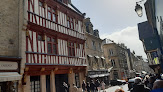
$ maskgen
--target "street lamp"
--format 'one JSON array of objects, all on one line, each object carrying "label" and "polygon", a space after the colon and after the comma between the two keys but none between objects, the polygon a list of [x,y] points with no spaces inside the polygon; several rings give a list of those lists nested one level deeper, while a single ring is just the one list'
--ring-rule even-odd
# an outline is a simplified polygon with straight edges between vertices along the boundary
[{"label": "street lamp", "polygon": [[135,11],[139,17],[142,17],[143,14],[142,7],[137,3],[136,2]]},{"label": "street lamp", "polygon": [[139,17],[142,17],[143,13],[142,7],[137,3],[140,3],[144,1],[145,0],[140,0],[142,1],[136,2],[135,11]]}]

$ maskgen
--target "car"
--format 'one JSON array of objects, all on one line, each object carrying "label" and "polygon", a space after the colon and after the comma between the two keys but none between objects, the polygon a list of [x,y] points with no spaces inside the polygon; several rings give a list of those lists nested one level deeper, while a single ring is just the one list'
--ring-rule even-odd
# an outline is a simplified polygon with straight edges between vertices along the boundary
[{"label": "car", "polygon": [[133,87],[135,80],[135,78],[131,78],[133,79],[129,79],[128,82],[128,90],[131,90]]},{"label": "car", "polygon": [[113,80],[110,80],[110,85],[112,86],[121,85],[125,83],[125,81],[117,79]]}]

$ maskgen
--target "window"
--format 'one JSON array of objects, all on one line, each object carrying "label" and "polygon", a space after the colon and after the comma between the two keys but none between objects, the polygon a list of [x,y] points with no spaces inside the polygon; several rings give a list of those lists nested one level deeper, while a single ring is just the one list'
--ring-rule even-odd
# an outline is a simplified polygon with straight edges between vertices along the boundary
[{"label": "window", "polygon": [[78,88],[80,87],[80,82],[79,77],[79,73],[75,73],[75,83]]},{"label": "window", "polygon": [[99,42],[99,51],[101,51],[101,44]]},{"label": "window", "polygon": [[72,42],[68,42],[68,50],[69,56],[75,56],[75,52],[74,43]]},{"label": "window", "polygon": [[73,21],[73,18],[69,17],[67,17],[67,27],[73,29],[74,29],[73,23],[74,25]]},{"label": "window", "polygon": [[57,22],[57,11],[54,9],[50,7],[48,7],[48,19],[53,21],[56,22]]},{"label": "window", "polygon": [[31,88],[31,92],[40,92],[41,91],[40,88],[40,76],[31,76],[30,78]]},{"label": "window", "polygon": [[38,40],[39,41],[43,41],[42,35],[38,34],[37,38]]},{"label": "window", "polygon": [[57,53],[57,39],[52,37],[47,37],[48,46],[47,44],[48,49],[48,53],[58,54]]},{"label": "window", "polygon": [[111,62],[112,66],[116,66],[115,61],[114,59],[111,59]]},{"label": "window", "polygon": [[113,54],[113,49],[109,49],[109,53],[111,57],[114,53]]},{"label": "window", "polygon": [[92,47],[95,51],[96,50],[95,41],[92,41]]},{"label": "window", "polygon": [[114,78],[114,79],[118,79],[118,72],[116,71],[113,72]]},{"label": "window", "polygon": [[76,46],[79,50],[80,48],[80,44],[78,43],[76,43]]},{"label": "window", "polygon": [[43,3],[39,1],[39,6],[42,7],[43,7]]}]

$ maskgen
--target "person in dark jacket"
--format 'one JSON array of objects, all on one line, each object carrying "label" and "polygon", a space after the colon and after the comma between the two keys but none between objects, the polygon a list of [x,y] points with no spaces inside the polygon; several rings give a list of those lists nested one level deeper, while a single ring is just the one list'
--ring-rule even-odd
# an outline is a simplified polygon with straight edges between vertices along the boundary
[{"label": "person in dark jacket", "polygon": [[163,92],[163,80],[157,80],[154,82],[153,89],[151,92]]},{"label": "person in dark jacket", "polygon": [[90,86],[90,90],[91,92],[95,92],[95,85],[93,80],[92,79]]},{"label": "person in dark jacket", "polygon": [[135,83],[133,87],[130,92],[150,92],[150,89],[149,88],[144,86],[141,82],[141,78],[136,78],[135,81]]},{"label": "person in dark jacket", "polygon": [[151,89],[152,90],[154,82],[155,82],[155,79],[152,75],[149,79],[149,84],[148,82],[147,87]]},{"label": "person in dark jacket", "polygon": [[90,92],[90,83],[88,81],[86,85],[87,92]]},{"label": "person in dark jacket", "polygon": [[95,83],[96,91],[99,92],[100,92],[100,87],[101,89],[100,84],[100,83],[98,79],[95,81]]},{"label": "person in dark jacket", "polygon": [[84,80],[83,81],[82,86],[83,92],[86,92],[86,84]]}]

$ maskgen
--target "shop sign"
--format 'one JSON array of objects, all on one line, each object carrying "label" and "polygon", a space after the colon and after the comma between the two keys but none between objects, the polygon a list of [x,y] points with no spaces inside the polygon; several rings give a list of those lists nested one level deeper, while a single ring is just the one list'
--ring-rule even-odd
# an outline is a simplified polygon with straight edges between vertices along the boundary
[{"label": "shop sign", "polygon": [[6,61],[1,61],[0,64],[0,70],[17,70],[18,68],[18,63],[16,62],[12,62],[8,61],[10,62]]}]

